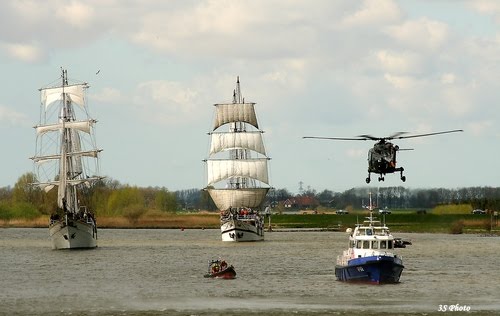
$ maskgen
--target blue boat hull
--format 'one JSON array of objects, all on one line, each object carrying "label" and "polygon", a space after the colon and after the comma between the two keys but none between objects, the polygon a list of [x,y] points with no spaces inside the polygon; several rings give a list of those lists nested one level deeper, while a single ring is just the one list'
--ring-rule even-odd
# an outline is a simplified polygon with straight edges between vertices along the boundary
[{"label": "blue boat hull", "polygon": [[404,267],[400,258],[388,256],[370,256],[368,257],[356,258],[349,261],[347,266],[341,266],[337,265],[335,268],[335,272],[336,276],[339,281],[364,282],[379,284],[386,283],[398,283]]}]

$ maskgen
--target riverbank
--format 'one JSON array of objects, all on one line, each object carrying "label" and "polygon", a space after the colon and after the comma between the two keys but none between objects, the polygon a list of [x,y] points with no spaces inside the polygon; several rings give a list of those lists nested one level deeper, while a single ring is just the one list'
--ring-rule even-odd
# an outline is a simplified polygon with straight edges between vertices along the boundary
[{"label": "riverbank", "polygon": [[[500,233],[498,226],[491,219],[490,215],[462,214],[433,214],[395,213],[385,216],[385,221],[393,232],[426,233],[490,233]],[[160,214],[156,213],[152,215],[146,215],[131,219],[123,216],[115,217],[97,216],[97,224],[99,228],[123,228],[127,229],[144,228],[173,229],[188,229],[219,228],[219,215],[215,213],[196,213]],[[276,231],[283,230],[299,230],[343,231],[349,227],[354,227],[356,223],[363,221],[366,214],[360,212],[346,215],[326,214],[294,214],[272,215],[271,220],[271,228]],[[43,228],[48,226],[48,216],[41,216],[34,219],[20,219],[0,220],[0,227],[5,228],[12,227],[35,228]],[[269,219],[267,217],[265,225],[269,229]]]},{"label": "riverbank", "polygon": [[[153,228],[172,229],[189,228],[193,229],[208,228],[219,228],[219,218],[218,214],[164,214],[166,215],[143,216],[136,219],[132,219],[122,216],[111,217],[105,216],[97,216],[96,220],[98,228],[128,228],[132,229],[137,228]],[[48,226],[49,216],[41,216],[34,219],[20,219],[0,220],[0,227],[6,228],[10,227],[25,228],[42,228]]]}]

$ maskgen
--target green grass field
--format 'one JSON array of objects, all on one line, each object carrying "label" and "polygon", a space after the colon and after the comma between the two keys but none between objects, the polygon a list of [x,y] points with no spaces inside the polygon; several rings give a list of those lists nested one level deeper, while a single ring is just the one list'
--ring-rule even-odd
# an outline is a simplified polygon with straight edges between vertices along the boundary
[{"label": "green grass field", "polygon": [[[449,233],[454,225],[459,222],[463,228],[462,232],[466,233],[479,232],[486,232],[490,219],[490,215],[458,214],[417,214],[416,212],[403,211],[390,214],[385,216],[385,221],[391,231],[400,232],[419,232],[442,233]],[[354,227],[356,223],[361,223],[368,216],[366,212],[355,212],[346,215],[326,214],[296,214],[273,215],[271,221],[273,227],[280,228],[318,228],[337,229],[344,230],[349,227]],[[383,220],[383,216],[378,216],[378,220]]]},{"label": "green grass field", "polygon": [[[470,207],[445,206],[424,212],[420,210],[392,210],[392,214],[385,216],[386,225],[394,232],[417,232],[440,233],[489,233],[491,226],[491,215],[471,214]],[[173,214],[164,212],[152,211],[143,214],[136,218],[132,218],[125,216],[116,216],[112,217],[102,216],[97,217],[98,227],[105,228],[219,228],[219,216],[218,212],[182,213]],[[345,231],[346,228],[353,227],[358,223],[362,223],[368,215],[367,210],[355,210],[345,215],[337,215],[331,210],[323,210],[318,214],[300,212],[293,214],[272,215],[271,222],[273,229],[305,228],[312,228]],[[3,212],[5,216],[0,218],[0,227],[46,227],[48,220],[47,216],[41,216],[35,213],[24,211],[22,216],[15,212]],[[493,226],[492,233],[500,234],[499,226]],[[379,220],[383,220],[383,216],[377,216]],[[268,218],[264,225],[268,227]]]}]

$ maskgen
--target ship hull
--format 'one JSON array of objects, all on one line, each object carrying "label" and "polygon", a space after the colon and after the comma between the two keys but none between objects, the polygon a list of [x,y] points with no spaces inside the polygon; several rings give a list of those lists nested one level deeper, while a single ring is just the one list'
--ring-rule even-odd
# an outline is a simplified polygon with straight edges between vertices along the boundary
[{"label": "ship hull", "polygon": [[228,268],[219,272],[213,273],[209,273],[204,275],[205,278],[214,278],[229,279],[233,279],[236,277],[236,273],[233,266],[229,266]]},{"label": "ship hull", "polygon": [[336,280],[350,282],[364,282],[377,284],[398,283],[404,267],[401,258],[389,256],[370,256],[368,257],[364,257],[352,259],[348,262],[348,265],[343,266],[337,265],[335,268]]},{"label": "ship hull", "polygon": [[66,220],[62,219],[52,221],[49,225],[49,233],[52,244],[52,249],[84,249],[97,247],[97,231],[94,223],[81,220],[72,220],[68,219]]},{"label": "ship hull", "polygon": [[222,241],[238,242],[259,241],[264,240],[264,231],[262,225],[254,225],[253,223],[235,219],[231,219],[221,224],[221,231]]}]

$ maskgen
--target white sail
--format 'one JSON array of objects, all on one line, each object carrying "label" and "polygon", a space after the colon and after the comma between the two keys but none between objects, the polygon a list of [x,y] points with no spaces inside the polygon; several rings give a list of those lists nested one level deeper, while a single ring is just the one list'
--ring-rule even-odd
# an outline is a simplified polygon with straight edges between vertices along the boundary
[{"label": "white sail", "polygon": [[267,158],[261,158],[263,159],[242,160],[244,159],[236,160],[207,160],[208,178],[208,185],[211,185],[220,181],[234,177],[245,177],[255,179],[268,185]]},{"label": "white sail", "polygon": [[[67,153],[67,156],[74,156],[87,157],[96,158],[98,157],[98,153],[102,151],[103,150],[97,149],[95,150],[85,151],[81,151],[69,153]],[[41,164],[49,161],[61,159],[59,154],[55,155],[54,153],[54,155],[50,155],[34,157],[30,158],[37,164]]]},{"label": "white sail", "polygon": [[[71,159],[72,167],[72,171],[74,175],[83,173],[82,159],[82,155],[72,155],[68,157],[72,158]],[[75,152],[76,151],[80,152],[81,150],[81,144],[80,135],[79,133],[72,130],[70,130],[71,140],[70,149],[71,147],[71,152]]]},{"label": "white sail", "polygon": [[248,149],[254,151],[263,155],[266,155],[263,141],[262,132],[256,131],[257,132],[221,133],[211,133],[211,142],[210,155],[212,155],[222,151],[236,149]]},{"label": "white sail", "polygon": [[225,210],[231,207],[245,207],[256,208],[260,207],[264,200],[269,189],[270,188],[246,188],[244,189],[207,189],[210,195],[217,207],[221,210]]},{"label": "white sail", "polygon": [[213,130],[215,130],[219,127],[225,124],[235,122],[244,122],[258,128],[257,120],[254,108],[254,103],[234,103],[230,104],[215,104],[216,108],[216,115]]},{"label": "white sail", "polygon": [[[82,178],[71,180],[67,180],[63,183],[68,186],[74,186],[82,184],[90,184],[95,181],[103,179],[105,177],[99,176],[91,176],[93,177]],[[44,182],[34,183],[34,185],[36,185],[42,189],[46,190],[44,191],[48,191],[51,189],[55,186],[61,186],[61,181],[47,181],[49,182]]]},{"label": "white sail", "polygon": [[[67,165],[66,146],[63,145],[62,148],[60,157],[59,170],[59,179],[58,194],[57,201],[59,208],[66,210],[66,206],[64,202],[66,198],[67,189],[66,184],[67,186]],[[64,132],[64,122],[62,122],[63,130]],[[63,141],[65,137],[64,133],[63,132]]]},{"label": "white sail", "polygon": [[75,121],[65,122],[63,127],[63,122],[54,124],[35,126],[38,135],[53,131],[59,131],[63,128],[67,128],[74,129],[87,133],[90,133],[91,129],[91,128],[95,122],[95,120],[90,120],[86,121]]},{"label": "white sail", "polygon": [[84,89],[89,86],[86,84],[78,84],[76,85],[70,85],[62,87],[58,87],[41,89],[41,102],[46,108],[52,103],[56,101],[60,101],[64,99],[63,93],[66,94],[66,99],[68,99],[72,102],[80,106],[84,106]]}]

